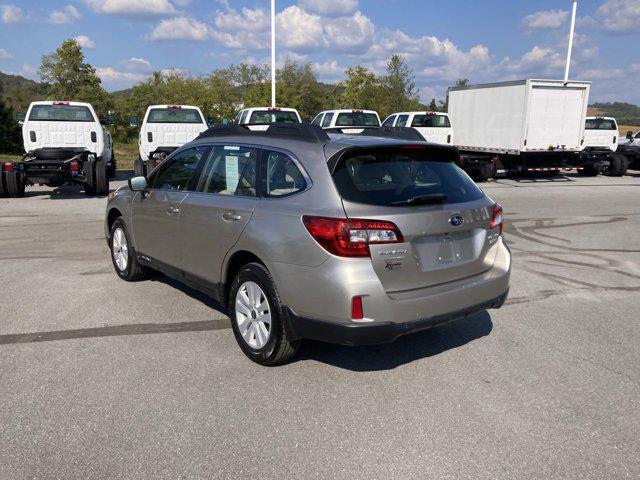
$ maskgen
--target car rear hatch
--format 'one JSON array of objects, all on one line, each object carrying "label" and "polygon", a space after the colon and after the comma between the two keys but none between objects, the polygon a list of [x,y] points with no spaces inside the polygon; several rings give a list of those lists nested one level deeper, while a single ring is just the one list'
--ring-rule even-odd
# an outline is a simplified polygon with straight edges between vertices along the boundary
[{"label": "car rear hatch", "polygon": [[389,292],[417,289],[449,282],[481,274],[492,267],[496,253],[495,245],[499,234],[497,226],[491,227],[495,205],[455,163],[457,152],[453,149],[423,145],[419,146],[383,147],[353,150],[338,160],[333,173],[334,181],[341,195],[345,212],[348,218],[390,222],[399,228],[400,243],[369,244],[372,265],[385,290]]}]

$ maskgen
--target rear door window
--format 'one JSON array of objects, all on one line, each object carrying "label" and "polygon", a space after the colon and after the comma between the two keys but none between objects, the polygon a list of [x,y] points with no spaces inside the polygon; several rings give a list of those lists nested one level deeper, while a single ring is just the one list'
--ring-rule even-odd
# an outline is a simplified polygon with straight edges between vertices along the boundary
[{"label": "rear door window", "polygon": [[387,147],[357,151],[340,160],[333,173],[333,178],[340,195],[346,200],[358,203],[385,206],[404,206],[449,203],[460,203],[472,201],[482,198],[483,193],[469,177],[452,161],[453,153],[427,147],[406,149],[399,147]]},{"label": "rear door window", "polygon": [[333,118],[334,117],[334,113],[327,113],[324,118],[323,122],[322,123],[322,127],[326,128],[330,126]]},{"label": "rear door window", "polygon": [[213,149],[199,179],[196,191],[203,193],[210,193],[224,195],[232,195],[250,197],[257,197],[256,183],[257,179],[257,158],[258,150],[253,147],[230,145],[215,145]]},{"label": "rear door window", "polygon": [[275,151],[263,150],[263,163],[265,166],[265,175],[266,179],[265,192],[268,197],[282,197],[292,195],[301,191],[307,187],[307,182],[304,176],[294,160],[285,153]]},{"label": "rear door window", "polygon": [[403,127],[407,125],[407,123],[409,116],[407,115],[399,115],[398,118],[396,125],[396,127]]},{"label": "rear door window", "polygon": [[209,146],[199,146],[197,147],[189,148],[177,153],[167,161],[163,163],[150,179],[149,184],[153,190],[178,190],[182,191],[193,190],[193,179],[200,163],[205,157],[209,150]]}]

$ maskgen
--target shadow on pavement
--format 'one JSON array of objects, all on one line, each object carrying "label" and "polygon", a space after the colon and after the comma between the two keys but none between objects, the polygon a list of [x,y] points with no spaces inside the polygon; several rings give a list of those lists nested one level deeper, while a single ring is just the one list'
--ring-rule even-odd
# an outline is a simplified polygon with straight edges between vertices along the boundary
[{"label": "shadow on pavement", "polygon": [[402,337],[392,344],[362,347],[348,347],[309,341],[304,342],[298,355],[292,360],[292,364],[301,361],[312,360],[328,364],[348,370],[360,372],[389,370],[414,361],[434,356],[459,347],[490,334],[493,328],[493,324],[489,313],[485,311],[471,317],[455,321],[424,331]]}]

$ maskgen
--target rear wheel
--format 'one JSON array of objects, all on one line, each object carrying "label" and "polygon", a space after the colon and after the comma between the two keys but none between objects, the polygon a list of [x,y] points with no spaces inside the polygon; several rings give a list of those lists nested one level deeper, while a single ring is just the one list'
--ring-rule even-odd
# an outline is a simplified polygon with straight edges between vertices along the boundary
[{"label": "rear wheel", "polygon": [[608,176],[617,177],[621,176],[625,174],[628,168],[628,161],[625,156],[618,154],[614,154],[611,156],[610,165],[603,170],[603,174]]},{"label": "rear wheel", "polygon": [[110,179],[115,177],[116,173],[117,165],[115,155],[113,151],[111,153],[111,161],[109,165],[107,167],[107,177]]},{"label": "rear wheel", "polygon": [[134,161],[134,176],[146,176],[146,170],[144,162],[140,158]]},{"label": "rear wheel", "polygon": [[284,325],[282,308],[276,287],[268,271],[263,265],[256,263],[250,263],[242,268],[237,275],[232,284],[229,298],[229,309],[233,331],[239,346],[248,358],[261,365],[274,365],[282,362],[294,356],[300,346],[300,341],[289,341]]},{"label": "rear wheel", "polygon": [[5,172],[6,186],[7,192],[10,197],[16,198],[23,197],[25,192],[25,184],[23,176],[18,170],[12,170],[14,171]]},{"label": "rear wheel", "polygon": [[588,164],[590,165],[586,165],[581,168],[577,170],[578,174],[578,175],[588,177],[593,176],[597,176],[599,172],[598,168],[592,164]]},{"label": "rear wheel", "polygon": [[107,195],[109,192],[109,181],[107,175],[107,170],[103,160],[99,160],[95,162],[95,191],[97,195]]},{"label": "rear wheel", "polygon": [[119,277],[127,281],[138,281],[143,279],[148,275],[148,270],[141,266],[138,261],[135,252],[132,248],[124,220],[120,217],[113,222],[110,231],[110,240],[109,244],[111,252],[112,262],[115,270]]}]

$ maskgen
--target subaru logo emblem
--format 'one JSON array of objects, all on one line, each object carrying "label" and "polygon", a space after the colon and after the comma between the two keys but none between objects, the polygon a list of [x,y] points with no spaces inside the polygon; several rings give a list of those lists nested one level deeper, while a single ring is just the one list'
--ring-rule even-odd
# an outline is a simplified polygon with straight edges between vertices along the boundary
[{"label": "subaru logo emblem", "polygon": [[464,218],[459,214],[455,214],[450,217],[449,222],[452,226],[457,227],[461,226],[464,222]]}]

